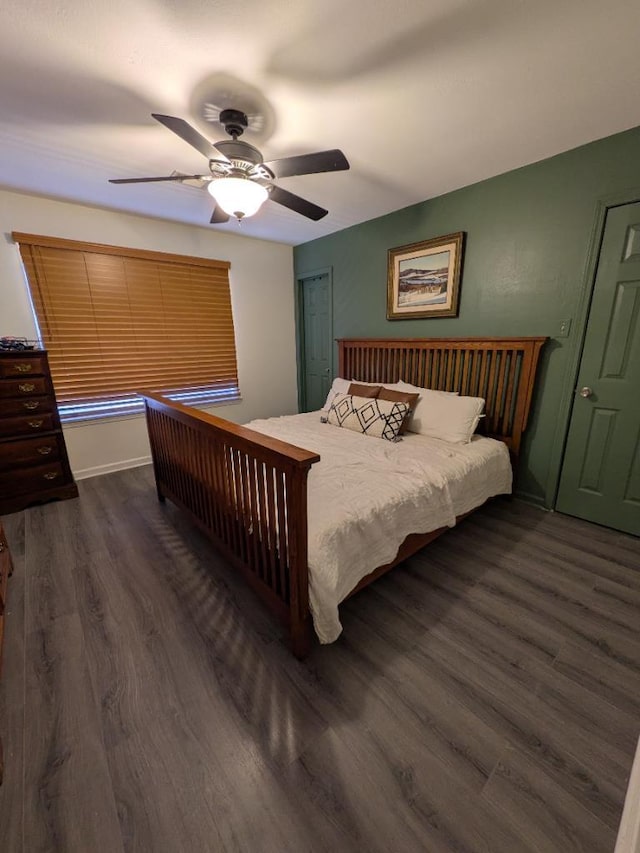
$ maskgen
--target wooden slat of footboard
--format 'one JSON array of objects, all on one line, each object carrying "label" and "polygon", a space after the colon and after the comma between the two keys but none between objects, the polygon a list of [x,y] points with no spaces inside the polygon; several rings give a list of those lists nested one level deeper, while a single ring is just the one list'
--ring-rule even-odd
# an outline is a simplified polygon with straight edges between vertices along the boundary
[{"label": "wooden slat of footboard", "polygon": [[277,552],[279,556],[280,581],[283,598],[288,602],[290,593],[286,568],[289,561],[289,552],[287,538],[286,505],[285,485],[281,472],[276,471],[276,492],[278,543]]},{"label": "wooden slat of footboard", "polygon": [[263,560],[261,560],[261,553],[264,547],[264,541],[261,541],[261,527],[258,510],[258,492],[263,490],[264,484],[256,482],[258,474],[256,468],[256,460],[245,455],[245,463],[248,480],[249,509],[250,515],[252,550],[252,560],[254,572],[264,581],[268,583]]},{"label": "wooden slat of footboard", "polygon": [[235,508],[232,519],[238,545],[238,556],[245,562],[247,562],[248,556],[247,533],[246,529],[240,520],[244,514],[244,497],[241,482],[239,468],[239,453],[236,449],[232,449],[230,457],[232,475],[233,493],[235,499],[232,504]]},{"label": "wooden slat of footboard", "polygon": [[510,354],[510,361],[506,383],[504,406],[501,428],[502,434],[510,434],[512,428],[513,418],[514,391],[516,383],[516,377],[521,359],[519,357],[517,352],[513,351]]},{"label": "wooden slat of footboard", "polygon": [[275,473],[272,466],[266,465],[265,469],[266,491],[266,510],[265,515],[267,526],[268,545],[267,552],[267,558],[269,569],[270,587],[276,589],[277,593],[283,597],[283,586],[277,568],[277,513],[275,501],[274,480]]},{"label": "wooden slat of footboard", "polygon": [[225,533],[223,540],[227,546],[236,553],[239,553],[240,543],[237,529],[234,523],[233,507],[235,503],[234,498],[235,490],[232,469],[232,451],[226,443],[215,441],[216,445],[220,447],[220,474],[219,487],[222,493],[225,521],[224,529]]},{"label": "wooden slat of footboard", "polygon": [[258,536],[259,552],[258,556],[263,579],[269,586],[273,588],[272,582],[269,571],[269,563],[267,555],[269,544],[268,525],[266,515],[266,471],[253,460],[254,474],[256,481],[256,517],[258,529]]}]

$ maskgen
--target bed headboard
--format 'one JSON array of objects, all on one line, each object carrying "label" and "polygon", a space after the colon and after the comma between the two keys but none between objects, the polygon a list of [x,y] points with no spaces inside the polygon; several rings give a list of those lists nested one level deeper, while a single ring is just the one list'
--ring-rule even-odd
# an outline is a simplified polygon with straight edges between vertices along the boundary
[{"label": "bed headboard", "polygon": [[484,397],[486,417],[482,419],[480,428],[483,434],[503,440],[514,455],[518,454],[522,435],[527,425],[539,353],[547,337],[519,338],[344,339],[339,339],[339,377],[369,382],[392,383],[401,380],[421,387],[458,392],[464,395]]}]

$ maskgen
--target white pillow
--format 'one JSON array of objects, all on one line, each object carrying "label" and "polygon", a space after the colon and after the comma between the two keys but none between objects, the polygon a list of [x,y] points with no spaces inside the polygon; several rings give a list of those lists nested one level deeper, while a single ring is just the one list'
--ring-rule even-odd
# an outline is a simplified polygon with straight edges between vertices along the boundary
[{"label": "white pillow", "polygon": [[[415,389],[420,391],[420,397],[407,427],[408,431],[440,439],[452,443],[468,443],[473,435],[484,410],[485,400],[481,398],[462,396],[452,393],[435,391],[428,389]],[[403,384],[402,391],[414,387]]]},{"label": "white pillow", "polygon": [[327,415],[327,422],[332,425],[391,441],[397,441],[399,433],[409,409],[409,405],[404,402],[398,402],[338,393],[333,399]]},{"label": "white pillow", "polygon": [[339,393],[342,394],[347,394],[351,383],[350,381],[339,377],[336,377],[333,381],[332,385],[329,391],[324,405],[322,409],[322,414],[326,416],[335,395]]},{"label": "white pillow", "polygon": [[409,393],[417,393],[421,394],[425,392],[429,392],[429,394],[439,394],[449,396],[459,396],[459,391],[443,391],[432,389],[428,389],[410,384],[401,380],[390,387],[396,390],[400,390]]}]

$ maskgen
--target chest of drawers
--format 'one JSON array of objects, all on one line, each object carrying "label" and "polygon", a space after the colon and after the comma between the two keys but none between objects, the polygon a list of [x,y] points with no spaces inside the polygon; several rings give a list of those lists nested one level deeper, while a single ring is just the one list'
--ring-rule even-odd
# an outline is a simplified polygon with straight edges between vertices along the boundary
[{"label": "chest of drawers", "polygon": [[17,511],[37,502],[75,497],[78,493],[70,468],[48,364],[47,352],[41,350],[22,352],[0,352],[0,515]]}]

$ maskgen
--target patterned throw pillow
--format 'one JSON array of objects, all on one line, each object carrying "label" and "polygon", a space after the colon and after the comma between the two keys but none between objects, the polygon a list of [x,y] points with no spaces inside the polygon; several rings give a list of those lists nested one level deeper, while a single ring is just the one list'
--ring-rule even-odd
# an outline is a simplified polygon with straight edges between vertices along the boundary
[{"label": "patterned throw pillow", "polygon": [[331,404],[327,419],[330,424],[368,435],[385,439],[391,441],[396,441],[409,408],[408,404],[404,402],[387,401],[374,398],[366,398],[345,394],[336,394]]},{"label": "patterned throw pillow", "polygon": [[409,407],[409,411],[400,430],[400,435],[404,434],[407,430],[411,416],[419,400],[420,395],[417,393],[411,393],[398,391],[394,389],[389,389],[382,387],[377,397],[382,400],[389,400],[397,402],[406,402]]}]

